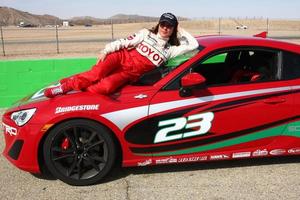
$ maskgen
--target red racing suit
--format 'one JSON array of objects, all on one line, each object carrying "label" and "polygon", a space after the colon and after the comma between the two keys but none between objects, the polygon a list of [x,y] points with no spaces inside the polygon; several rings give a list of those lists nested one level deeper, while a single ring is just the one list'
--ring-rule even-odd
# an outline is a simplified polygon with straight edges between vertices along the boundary
[{"label": "red racing suit", "polygon": [[163,39],[159,34],[155,34],[146,29],[143,29],[135,34],[124,39],[120,39],[106,45],[102,53],[106,54],[105,60],[94,65],[91,70],[78,74],[70,78],[65,81],[67,87],[77,90],[81,90],[85,89],[94,93],[107,94],[111,93],[126,83],[135,81],[144,73],[153,69],[157,66],[159,66],[168,59],[198,48],[198,43],[194,37],[181,28],[178,33],[180,41],[180,46],[172,46],[168,44],[168,39]]}]

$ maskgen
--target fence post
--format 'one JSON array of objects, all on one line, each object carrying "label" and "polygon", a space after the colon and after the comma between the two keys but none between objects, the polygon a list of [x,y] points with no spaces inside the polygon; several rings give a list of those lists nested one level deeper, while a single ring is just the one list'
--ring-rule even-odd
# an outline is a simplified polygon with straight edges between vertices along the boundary
[{"label": "fence post", "polygon": [[218,23],[219,21],[218,25],[219,24],[218,30],[219,36],[221,33],[221,18],[219,17]]},{"label": "fence post", "polygon": [[266,30],[268,34],[269,32],[269,18],[267,18],[267,30]]},{"label": "fence post", "polygon": [[58,29],[57,24],[55,21],[56,35],[56,40],[57,54],[61,53],[59,51],[59,46],[58,33]]},{"label": "fence post", "polygon": [[4,43],[4,39],[3,34],[2,25],[0,26],[1,32],[1,36],[2,46],[3,56],[6,56],[5,51]]},{"label": "fence post", "polygon": [[114,39],[114,30],[113,23],[113,19],[111,19],[111,30],[112,38],[112,42]]}]

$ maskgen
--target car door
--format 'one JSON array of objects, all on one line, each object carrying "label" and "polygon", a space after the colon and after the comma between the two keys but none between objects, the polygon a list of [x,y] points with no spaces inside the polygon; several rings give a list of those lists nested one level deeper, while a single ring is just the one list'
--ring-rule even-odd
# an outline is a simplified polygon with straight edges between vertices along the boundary
[{"label": "car door", "polygon": [[288,147],[296,147],[297,151],[292,149],[289,153],[293,154],[297,153],[298,155],[300,151],[299,149],[300,143],[300,123],[299,119],[300,105],[300,92],[299,94],[300,88],[300,54],[294,52],[282,51],[281,55],[282,57],[282,79],[289,81],[293,92],[293,104],[294,102],[293,111],[293,117],[285,130],[281,142],[285,142],[283,143]]},{"label": "car door", "polygon": [[[201,59],[189,67],[180,75],[164,87],[152,98],[149,109],[149,117],[152,127],[151,132],[148,136],[147,142],[152,143],[152,147],[148,149],[142,149],[144,153],[152,152],[154,156],[164,156],[201,153],[210,152],[220,152],[263,147],[269,144],[281,134],[292,115],[292,110],[291,89],[289,85],[289,81],[281,80],[278,75],[278,52],[267,50],[259,50],[249,49],[229,50],[218,52],[214,52],[204,56],[209,59]],[[236,58],[241,59],[242,52],[247,51],[250,57],[256,54],[262,54],[265,56],[270,56],[269,65],[269,69],[270,75],[267,79],[232,83],[229,79],[225,82],[226,77],[222,77],[214,78],[222,74],[228,74],[224,72],[234,64],[233,60],[230,61],[225,58],[237,53],[241,54]],[[187,89],[192,90],[184,95],[180,86],[180,81],[184,76],[191,72],[202,73],[209,84],[205,86],[197,86]],[[217,59],[216,63],[213,62],[215,56],[219,58],[221,54],[224,56],[223,62]],[[212,67],[211,70],[206,67]]]}]

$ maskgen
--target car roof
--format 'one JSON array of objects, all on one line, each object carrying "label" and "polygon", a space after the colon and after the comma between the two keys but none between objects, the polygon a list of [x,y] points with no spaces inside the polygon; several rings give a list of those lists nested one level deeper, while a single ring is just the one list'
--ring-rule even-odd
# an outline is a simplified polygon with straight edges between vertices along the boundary
[{"label": "car roof", "polygon": [[203,46],[207,48],[224,48],[234,46],[255,46],[272,48],[290,51],[298,53],[300,53],[300,45],[293,43],[273,39],[269,38],[253,37],[255,36],[249,37],[251,36],[241,36],[219,35],[206,35],[204,36],[200,36],[196,37],[197,41],[198,41],[199,45]]}]

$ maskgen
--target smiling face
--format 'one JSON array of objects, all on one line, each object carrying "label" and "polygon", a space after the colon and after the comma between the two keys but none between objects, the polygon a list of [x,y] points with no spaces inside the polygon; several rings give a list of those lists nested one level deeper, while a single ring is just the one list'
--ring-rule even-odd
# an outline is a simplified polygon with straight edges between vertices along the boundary
[{"label": "smiling face", "polygon": [[159,25],[158,32],[162,38],[169,38],[172,34],[174,30],[174,27],[170,24],[166,22],[161,22]]}]

